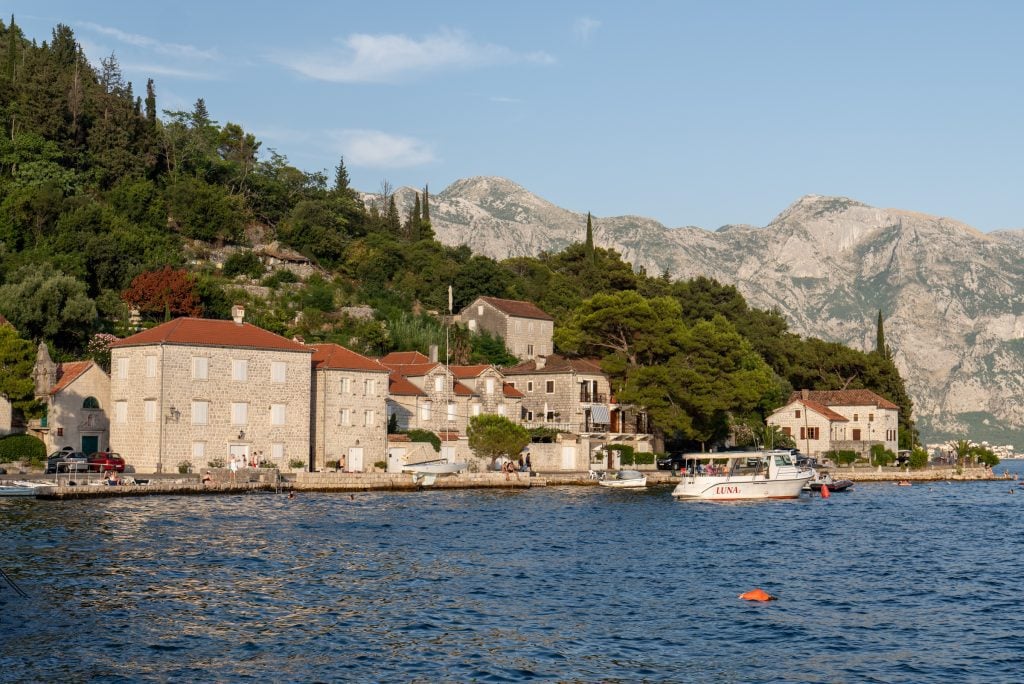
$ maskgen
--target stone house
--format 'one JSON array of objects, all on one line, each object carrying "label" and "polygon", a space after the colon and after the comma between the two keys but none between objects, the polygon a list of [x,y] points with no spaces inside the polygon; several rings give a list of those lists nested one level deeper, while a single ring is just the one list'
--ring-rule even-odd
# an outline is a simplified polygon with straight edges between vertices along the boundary
[{"label": "stone house", "polygon": [[506,349],[518,358],[526,360],[549,355],[553,352],[553,318],[534,304],[529,302],[488,297],[478,297],[458,314],[456,320],[466,325],[470,331],[486,331],[505,340]]},{"label": "stone house", "polygon": [[805,389],[791,394],[786,404],[769,415],[766,422],[781,429],[783,433],[793,437],[802,453],[812,456],[819,456],[830,450],[854,450],[863,457],[868,457],[872,445],[878,444],[895,453],[898,448],[898,406],[867,389],[815,391]]},{"label": "stone house", "polygon": [[110,442],[138,472],[173,472],[183,463],[199,468],[213,461],[229,462],[232,457],[253,461],[270,461],[284,470],[292,460],[310,461],[311,358],[314,349],[244,322],[244,308],[235,306],[232,321],[178,318],[111,344],[112,370],[110,381]]},{"label": "stone house", "polygon": [[364,472],[378,462],[386,461],[387,451],[386,434],[389,369],[378,362],[335,344],[312,344],[312,419],[313,470],[324,469],[327,461],[342,461],[344,470],[351,472]]},{"label": "stone house", "polygon": [[117,451],[117,444],[110,441],[108,413],[110,390],[110,378],[94,361],[76,361],[57,364],[52,361],[45,343],[41,342],[38,348],[36,362],[33,372],[36,399],[45,406],[45,418],[29,421],[28,431],[42,440],[48,453],[70,446],[75,450],[89,454],[106,449]]},{"label": "stone house", "polygon": [[520,422],[521,413],[522,393],[507,384],[501,371],[490,365],[481,364],[469,366],[449,366],[450,371],[457,382],[467,388],[473,393],[468,398],[467,423],[469,418],[483,414],[503,415],[516,423]]}]

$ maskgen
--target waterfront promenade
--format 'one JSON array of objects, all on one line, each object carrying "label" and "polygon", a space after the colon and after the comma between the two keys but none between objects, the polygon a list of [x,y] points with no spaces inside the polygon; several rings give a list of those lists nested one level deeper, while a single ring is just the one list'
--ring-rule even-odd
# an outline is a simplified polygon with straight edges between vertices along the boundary
[{"label": "waterfront promenade", "polygon": [[[146,484],[104,485],[96,474],[64,475],[59,479],[36,477],[37,481],[55,483],[40,490],[39,498],[54,500],[163,495],[207,495],[267,492],[333,492],[348,493],[378,491],[417,491],[423,489],[517,489],[552,486],[596,486],[596,481],[587,471],[518,473],[507,477],[503,472],[463,473],[438,477],[429,485],[418,482],[412,473],[384,473],[304,472],[282,475],[272,470],[250,469],[239,471],[234,479],[225,471],[204,471],[200,474],[151,476],[137,475]],[[1002,469],[968,468],[958,471],[952,468],[932,468],[914,471],[862,467],[830,469],[834,477],[853,480],[857,484],[891,483],[903,480],[911,482],[961,482],[1012,479],[1016,476],[1004,475]],[[669,471],[646,471],[649,485],[674,485],[681,479]]]}]

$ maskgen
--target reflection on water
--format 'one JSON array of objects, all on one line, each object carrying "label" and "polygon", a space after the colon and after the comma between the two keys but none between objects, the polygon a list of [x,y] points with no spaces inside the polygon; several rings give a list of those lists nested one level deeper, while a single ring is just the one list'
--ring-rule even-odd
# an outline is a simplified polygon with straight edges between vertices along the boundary
[{"label": "reflection on water", "polygon": [[[1017,636],[1023,631],[1012,581],[1023,570],[1014,525],[1024,507],[1024,489],[1013,495],[1007,482],[916,486],[864,485],[830,498],[727,506],[673,501],[666,486],[639,493],[569,486],[535,490],[338,494],[155,497],[59,502],[0,500],[0,564],[30,596],[24,600],[0,585],[1,667],[5,680],[282,680],[445,681],[483,680],[860,681],[1015,680]],[[746,604],[736,595],[758,585],[781,598],[770,604]]]}]

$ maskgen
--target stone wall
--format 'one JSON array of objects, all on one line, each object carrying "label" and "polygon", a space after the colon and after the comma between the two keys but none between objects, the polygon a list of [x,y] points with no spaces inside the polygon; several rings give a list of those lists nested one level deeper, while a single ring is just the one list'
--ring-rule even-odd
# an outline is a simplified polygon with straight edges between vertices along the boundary
[{"label": "stone wall", "polygon": [[314,371],[312,398],[313,429],[311,437],[314,456],[312,468],[317,471],[325,468],[326,462],[344,459],[346,469],[357,472],[370,470],[376,462],[386,460],[388,374],[384,372],[355,370],[330,369]]}]

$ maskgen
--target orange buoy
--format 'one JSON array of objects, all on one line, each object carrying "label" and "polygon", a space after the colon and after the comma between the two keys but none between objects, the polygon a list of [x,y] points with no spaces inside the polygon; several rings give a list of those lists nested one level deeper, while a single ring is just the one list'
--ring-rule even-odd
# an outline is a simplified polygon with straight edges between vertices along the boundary
[{"label": "orange buoy", "polygon": [[823,499],[826,499],[830,497],[830,493],[829,489],[826,484],[822,484],[820,494]]},{"label": "orange buoy", "polygon": [[754,589],[739,595],[738,598],[745,600],[758,601],[764,602],[767,601],[777,600],[778,599],[759,588]]}]

